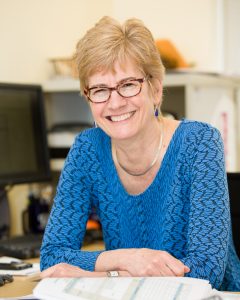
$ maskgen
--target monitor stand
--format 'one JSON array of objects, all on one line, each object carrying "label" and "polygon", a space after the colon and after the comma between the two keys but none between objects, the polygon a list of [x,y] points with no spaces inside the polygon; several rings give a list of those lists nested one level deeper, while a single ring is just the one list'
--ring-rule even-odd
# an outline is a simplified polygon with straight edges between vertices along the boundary
[{"label": "monitor stand", "polygon": [[9,236],[10,222],[10,217],[8,200],[7,195],[6,189],[4,187],[0,187],[0,239],[4,237],[8,237]]}]

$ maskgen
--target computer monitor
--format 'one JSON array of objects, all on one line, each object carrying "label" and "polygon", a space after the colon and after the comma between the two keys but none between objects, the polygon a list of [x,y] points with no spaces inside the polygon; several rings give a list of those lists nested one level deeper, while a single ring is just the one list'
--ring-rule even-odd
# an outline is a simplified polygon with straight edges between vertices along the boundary
[{"label": "computer monitor", "polygon": [[240,173],[227,173],[228,186],[229,190],[230,204],[231,216],[232,222],[233,238],[237,254],[239,254],[238,255],[240,259],[240,238],[239,240],[240,232],[240,187]]},{"label": "computer monitor", "polygon": [[25,183],[45,181],[50,180],[50,171],[45,122],[43,102],[43,93],[40,85],[13,84],[0,83],[0,187],[16,184]]},{"label": "computer monitor", "polygon": [[46,132],[43,102],[43,93],[40,85],[12,84],[0,83],[0,238],[8,234],[10,219],[6,188],[13,185],[23,183],[40,182],[50,180],[50,171]]}]

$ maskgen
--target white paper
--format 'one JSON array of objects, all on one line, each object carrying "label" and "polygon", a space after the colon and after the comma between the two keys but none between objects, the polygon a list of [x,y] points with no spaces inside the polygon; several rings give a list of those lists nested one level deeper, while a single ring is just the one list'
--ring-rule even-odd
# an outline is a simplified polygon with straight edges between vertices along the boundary
[{"label": "white paper", "polygon": [[17,262],[21,262],[21,260],[17,258],[6,256],[1,256],[0,259],[0,263],[6,263]]},{"label": "white paper", "polygon": [[[31,268],[29,268],[21,270],[0,270],[0,275],[5,274],[7,274],[17,276],[29,276],[34,275],[38,273],[40,273],[40,264],[38,263],[33,263]],[[0,263],[6,263],[17,262],[21,262],[22,260],[13,257],[3,256],[1,257],[0,258]]]},{"label": "white paper", "polygon": [[141,300],[176,300],[199,300],[208,296],[211,291],[211,287],[208,281],[189,278],[149,277],[144,278],[123,277],[119,278],[48,278],[41,281],[34,290],[33,294],[39,298],[47,300],[61,300],[65,299],[72,300]]}]

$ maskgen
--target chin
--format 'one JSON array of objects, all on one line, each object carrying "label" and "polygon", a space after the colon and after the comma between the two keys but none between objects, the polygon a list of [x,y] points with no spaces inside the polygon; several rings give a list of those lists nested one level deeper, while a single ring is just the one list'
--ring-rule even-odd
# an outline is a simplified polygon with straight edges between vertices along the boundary
[{"label": "chin", "polygon": [[105,133],[111,137],[113,139],[123,140],[132,138],[133,137],[139,132],[139,129],[137,125],[136,127],[136,122],[131,122],[128,120],[129,121],[115,122],[117,123],[106,121],[108,122],[103,122],[100,126]]},{"label": "chin", "polygon": [[136,134],[137,133],[136,130],[130,129],[132,130],[126,130],[126,127],[124,130],[118,129],[120,130],[110,130],[106,133],[113,139],[120,140],[124,140],[133,138]]}]

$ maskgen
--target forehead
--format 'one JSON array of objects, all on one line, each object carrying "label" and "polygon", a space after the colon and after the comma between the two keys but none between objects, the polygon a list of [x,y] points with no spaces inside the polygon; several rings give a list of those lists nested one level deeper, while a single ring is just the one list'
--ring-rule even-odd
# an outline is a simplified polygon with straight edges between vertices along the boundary
[{"label": "forehead", "polygon": [[97,84],[103,84],[101,83],[108,84],[114,84],[126,78],[133,77],[137,77],[142,76],[143,73],[137,65],[130,61],[126,61],[120,64],[117,60],[117,63],[116,61],[111,69],[100,70],[95,72],[91,75],[89,76],[88,80],[88,84],[89,86]]}]

